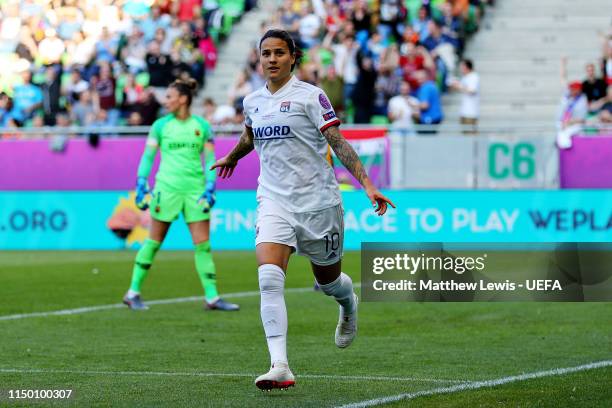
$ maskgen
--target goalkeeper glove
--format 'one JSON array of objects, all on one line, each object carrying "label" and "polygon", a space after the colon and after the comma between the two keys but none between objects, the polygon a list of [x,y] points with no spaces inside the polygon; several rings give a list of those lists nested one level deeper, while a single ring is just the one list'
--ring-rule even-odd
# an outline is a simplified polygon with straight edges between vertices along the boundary
[{"label": "goalkeeper glove", "polygon": [[148,201],[149,203],[149,191],[150,193],[149,187],[147,181],[145,177],[138,177],[137,181],[136,190],[135,205],[141,210],[146,210],[149,206]]},{"label": "goalkeeper glove", "polygon": [[208,213],[214,205],[216,201],[215,192],[215,181],[210,181],[206,183],[206,187],[204,192],[197,202],[202,206],[202,210],[204,213]]}]

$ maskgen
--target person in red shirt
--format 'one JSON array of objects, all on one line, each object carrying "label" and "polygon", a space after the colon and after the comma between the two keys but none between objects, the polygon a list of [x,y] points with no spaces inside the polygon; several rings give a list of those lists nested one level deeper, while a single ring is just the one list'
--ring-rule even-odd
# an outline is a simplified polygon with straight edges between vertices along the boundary
[{"label": "person in red shirt", "polygon": [[198,10],[200,10],[202,6],[202,0],[179,0],[178,3],[177,16],[181,22],[191,22],[194,18],[194,16],[198,16],[202,13]]},{"label": "person in red shirt", "polygon": [[411,42],[406,42],[400,46],[400,53],[399,64],[402,69],[404,80],[410,83],[411,89],[416,89],[420,86],[415,77],[416,71],[425,70],[430,78],[435,78],[435,65],[431,56],[423,46],[417,46]]}]

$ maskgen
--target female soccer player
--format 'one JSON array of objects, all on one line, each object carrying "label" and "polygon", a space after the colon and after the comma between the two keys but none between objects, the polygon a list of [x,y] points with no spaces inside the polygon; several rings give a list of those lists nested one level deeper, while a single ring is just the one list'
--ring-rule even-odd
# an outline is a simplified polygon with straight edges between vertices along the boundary
[{"label": "female soccer player", "polygon": [[[165,104],[169,114],[155,121],[151,128],[139,167],[136,191],[136,205],[144,211],[151,205],[152,228],[149,236],[136,256],[130,288],[122,301],[133,310],[144,310],[148,308],[142,301],[140,295],[141,286],[166,235],[171,224],[182,212],[191,234],[195,249],[195,265],[205,292],[206,308],[212,310],[234,311],[239,309],[238,305],[226,302],[218,296],[216,285],[216,273],[209,242],[210,226],[210,211],[215,202],[215,170],[209,170],[204,174],[201,161],[201,155],[204,150],[206,169],[211,166],[215,160],[211,126],[206,120],[190,113],[190,107],[197,84],[195,80],[175,80],[167,89]],[[147,180],[158,149],[161,149],[161,163],[156,176],[155,188],[149,204],[147,200],[149,191]]]},{"label": "female soccer player", "polygon": [[378,215],[383,215],[392,203],[375,188],[369,179],[356,153],[339,132],[339,121],[325,93],[319,88],[295,79],[292,72],[301,55],[288,33],[281,30],[268,30],[259,42],[260,58],[266,77],[267,85],[248,95],[244,101],[245,127],[239,142],[228,155],[218,160],[211,168],[219,168],[219,176],[223,178],[231,176],[239,160],[255,148],[259,156],[261,165],[257,195],[258,207],[256,230],[256,252],[261,299],[261,317],[271,358],[271,370],[255,379],[255,385],[261,389],[286,388],[295,385],[295,378],[289,368],[286,349],[287,317],[284,295],[285,274],[290,256],[294,250],[309,258],[315,278],[324,293],[335,298],[340,306],[339,320],[335,334],[335,344],[341,348],[349,346],[355,337],[357,330],[357,300],[350,277],[340,271],[343,246],[343,212],[338,186],[332,168],[326,161],[328,143],[343,164],[363,186]]}]

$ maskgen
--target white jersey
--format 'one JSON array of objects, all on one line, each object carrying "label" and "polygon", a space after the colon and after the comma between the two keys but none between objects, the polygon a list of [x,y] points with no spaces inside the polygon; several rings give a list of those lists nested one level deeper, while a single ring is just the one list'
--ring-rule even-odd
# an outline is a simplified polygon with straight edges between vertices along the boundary
[{"label": "white jersey", "polygon": [[265,86],[247,96],[244,100],[245,125],[252,128],[254,136],[254,146],[259,156],[260,166],[259,187],[257,193],[258,198],[268,198],[276,201],[288,211],[296,213],[316,211],[332,207],[342,203],[333,169],[326,160],[328,144],[321,132],[329,127],[340,123],[325,93],[319,88],[299,80],[293,76],[283,87],[272,95]]}]

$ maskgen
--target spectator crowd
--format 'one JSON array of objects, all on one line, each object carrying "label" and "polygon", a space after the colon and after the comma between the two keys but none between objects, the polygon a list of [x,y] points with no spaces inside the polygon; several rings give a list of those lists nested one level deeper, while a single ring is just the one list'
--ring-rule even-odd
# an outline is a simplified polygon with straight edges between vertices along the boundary
[{"label": "spectator crowd", "polygon": [[216,40],[211,28],[218,24],[221,11],[216,0],[0,0],[0,127],[70,126],[150,125],[159,115],[165,87],[174,79],[187,76],[195,78],[200,85],[204,85],[207,71],[214,69],[217,55]]},{"label": "spectator crowd", "polygon": [[[433,125],[443,121],[441,95],[457,85],[452,77],[459,64],[467,37],[476,31],[487,1],[481,0],[311,0],[284,0],[270,20],[262,25],[262,32],[270,28],[286,29],[306,55],[296,72],[299,78],[323,88],[341,117],[348,123],[390,123],[405,127],[415,123]],[[242,99],[249,92],[260,87],[263,82],[261,67],[257,60],[257,44],[254,45],[245,68],[228,95],[227,115],[223,118],[227,124],[235,120],[228,113],[232,109],[240,115]]]},{"label": "spectator crowd", "polygon": [[602,56],[598,64],[590,62],[585,65],[585,76],[583,80],[568,81],[567,64],[567,58],[561,58],[561,83],[565,90],[560,102],[557,119],[557,127],[558,131],[557,142],[560,148],[571,148],[571,137],[583,131],[585,126],[605,126],[610,127],[612,123],[612,30],[606,35],[602,35]]}]

